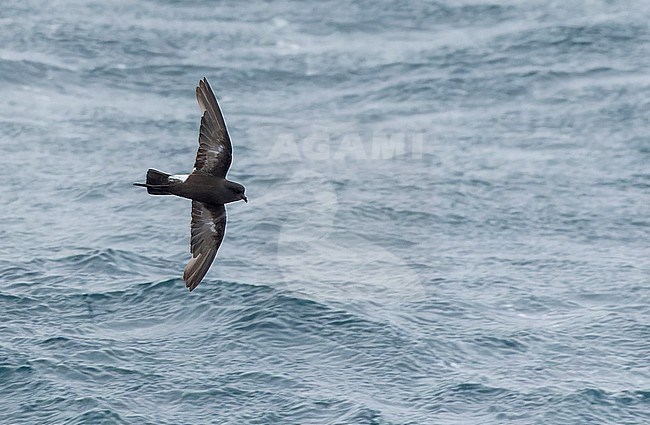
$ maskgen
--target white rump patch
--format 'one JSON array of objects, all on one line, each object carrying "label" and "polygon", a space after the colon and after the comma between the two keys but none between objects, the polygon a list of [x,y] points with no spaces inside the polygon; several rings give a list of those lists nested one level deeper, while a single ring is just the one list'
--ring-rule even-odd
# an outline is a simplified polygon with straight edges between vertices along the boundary
[{"label": "white rump patch", "polygon": [[171,180],[177,181],[182,183],[183,182],[187,179],[189,175],[173,175],[168,178]]}]

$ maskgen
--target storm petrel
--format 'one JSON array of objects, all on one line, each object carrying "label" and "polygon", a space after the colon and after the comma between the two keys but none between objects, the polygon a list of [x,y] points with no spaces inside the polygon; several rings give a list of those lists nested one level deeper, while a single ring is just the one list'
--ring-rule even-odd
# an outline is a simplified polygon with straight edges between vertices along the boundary
[{"label": "storm petrel", "polygon": [[137,186],[146,187],[149,194],[156,195],[175,195],[192,200],[190,250],[192,257],[184,270],[183,278],[190,291],[194,290],[205,276],[211,265],[223,240],[226,224],[226,213],[225,204],[241,200],[247,201],[244,185],[225,179],[232,160],[232,146],[225,122],[216,98],[206,78],[198,82],[196,97],[202,113],[199,137],[199,146],[193,171],[188,175],[173,175],[153,169],[147,170],[146,183],[133,183]]}]

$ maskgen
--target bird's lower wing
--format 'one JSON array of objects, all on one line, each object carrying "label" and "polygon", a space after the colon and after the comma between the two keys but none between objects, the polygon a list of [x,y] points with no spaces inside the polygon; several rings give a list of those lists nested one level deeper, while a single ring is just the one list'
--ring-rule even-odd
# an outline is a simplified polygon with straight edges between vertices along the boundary
[{"label": "bird's lower wing", "polygon": [[190,291],[196,288],[208,271],[216,255],[225,233],[226,221],[226,211],[224,205],[208,204],[197,201],[192,201],[192,209],[190,251],[193,256],[185,268],[183,278]]}]

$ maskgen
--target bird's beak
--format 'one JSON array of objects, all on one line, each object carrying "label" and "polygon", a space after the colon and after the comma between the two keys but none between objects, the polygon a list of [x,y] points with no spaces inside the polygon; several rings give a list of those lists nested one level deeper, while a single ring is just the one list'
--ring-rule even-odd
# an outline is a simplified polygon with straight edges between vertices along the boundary
[{"label": "bird's beak", "polygon": [[248,202],[248,200],[246,196],[243,196],[242,200],[243,199],[247,204]]}]

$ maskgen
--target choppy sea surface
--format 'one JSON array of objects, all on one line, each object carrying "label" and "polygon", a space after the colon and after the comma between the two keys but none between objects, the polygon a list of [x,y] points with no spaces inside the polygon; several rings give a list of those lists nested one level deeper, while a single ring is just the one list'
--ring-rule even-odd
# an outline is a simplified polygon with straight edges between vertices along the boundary
[{"label": "choppy sea surface", "polygon": [[[650,4],[644,0],[353,2],[26,1],[4,0],[0,16],[0,424],[650,424]],[[196,83],[205,75],[213,85],[228,123],[236,154],[228,177],[246,185],[250,203],[229,204],[227,234],[215,264],[197,290],[188,294],[180,275],[189,257],[190,202],[179,198],[150,196],[132,185],[151,167],[171,172],[192,171],[200,114],[193,94]]]}]

